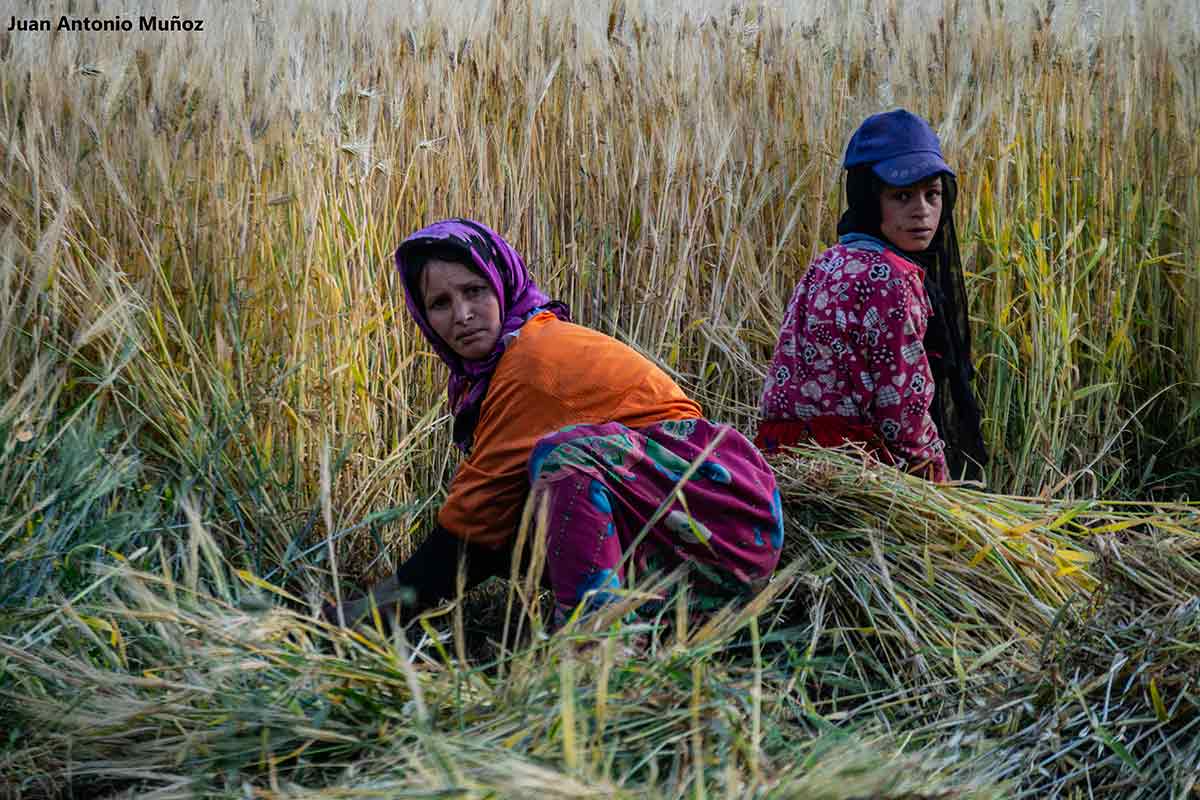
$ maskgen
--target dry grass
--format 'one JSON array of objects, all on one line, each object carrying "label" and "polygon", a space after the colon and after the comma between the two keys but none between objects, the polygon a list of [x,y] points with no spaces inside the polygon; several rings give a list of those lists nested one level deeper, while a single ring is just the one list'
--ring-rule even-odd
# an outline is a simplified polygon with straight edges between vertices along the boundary
[{"label": "dry grass", "polygon": [[[1071,797],[1091,789],[1127,797],[1186,796],[1198,773],[1200,581],[1200,510],[1193,506],[1131,508],[979,496],[962,488],[936,492],[919,481],[830,450],[777,462],[795,524],[789,532],[798,558],[782,571],[769,594],[698,629],[661,631],[610,624],[545,636],[536,609],[518,615],[529,634],[499,642],[500,625],[472,636],[493,640],[483,651],[455,621],[460,610],[446,609],[390,639],[375,630],[347,631],[313,621],[286,592],[230,564],[205,526],[193,524],[178,559],[161,547],[95,573],[95,581],[70,599],[11,616],[0,649],[3,702],[14,728],[0,766],[16,795],[39,796],[109,784],[157,790],[159,797],[234,796],[245,781],[266,797],[394,796],[440,789],[457,796],[654,797],[714,796],[925,797]],[[464,599],[468,616],[497,601]],[[1053,554],[1057,568],[1042,568],[1037,553]]]},{"label": "dry grass", "polygon": [[[432,785],[460,795],[722,796],[756,791],[763,797],[1187,796],[1195,774],[1197,535],[1197,458],[1200,454],[1200,139],[1200,13],[1188,2],[922,2],[588,3],[559,0],[482,1],[454,6],[262,2],[248,12],[216,3],[69,6],[74,15],[177,14],[206,21],[202,34],[0,33],[0,714],[0,786],[13,795],[104,789],[241,796],[243,782],[265,796],[402,796]],[[977,336],[991,491],[936,489],[828,452],[781,464],[795,582],[761,615],[731,615],[696,642],[662,642],[648,660],[577,656],[568,637],[458,652],[500,652],[506,667],[443,654],[427,636],[412,654],[313,624],[305,611],[333,586],[327,542],[333,540],[345,583],[384,570],[407,552],[451,473],[441,367],[404,317],[389,256],[402,235],[442,215],[486,219],[526,255],[544,288],[573,305],[577,319],[641,348],[678,378],[715,419],[749,425],[785,298],[811,256],[830,242],[840,201],[840,150],[865,114],[902,104],[934,120],[961,179],[960,228]],[[69,4],[18,3],[16,16],[57,18]]]}]

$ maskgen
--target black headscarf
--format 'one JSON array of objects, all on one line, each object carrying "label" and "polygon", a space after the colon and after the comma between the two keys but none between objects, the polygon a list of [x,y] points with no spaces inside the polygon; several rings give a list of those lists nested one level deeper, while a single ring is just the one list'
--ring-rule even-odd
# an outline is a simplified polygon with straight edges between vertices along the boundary
[{"label": "black headscarf", "polygon": [[[971,355],[971,338],[965,285],[953,216],[958,184],[952,174],[942,173],[943,201],[939,227],[927,250],[916,252],[898,251],[924,269],[924,287],[933,310],[923,342],[936,385],[930,414],[946,447],[947,466],[952,477],[980,480],[988,458],[980,427],[981,415],[972,386],[974,371]],[[862,233],[887,242],[881,231],[880,195],[884,184],[873,172],[870,164],[848,168],[846,181],[847,207],[838,224],[837,234]]]}]

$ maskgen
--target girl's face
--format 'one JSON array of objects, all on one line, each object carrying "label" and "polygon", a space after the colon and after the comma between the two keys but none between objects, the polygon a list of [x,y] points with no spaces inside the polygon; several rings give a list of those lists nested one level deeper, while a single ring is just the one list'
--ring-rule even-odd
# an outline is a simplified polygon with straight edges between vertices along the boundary
[{"label": "girl's face", "polygon": [[463,264],[431,258],[426,264],[421,279],[425,313],[430,326],[461,358],[468,360],[483,359],[490,355],[499,336],[501,328],[499,300],[489,281]]},{"label": "girl's face", "polygon": [[880,194],[881,232],[893,245],[902,250],[912,252],[925,250],[934,238],[940,222],[942,207],[942,181],[938,174],[921,182],[903,187],[885,186]]}]

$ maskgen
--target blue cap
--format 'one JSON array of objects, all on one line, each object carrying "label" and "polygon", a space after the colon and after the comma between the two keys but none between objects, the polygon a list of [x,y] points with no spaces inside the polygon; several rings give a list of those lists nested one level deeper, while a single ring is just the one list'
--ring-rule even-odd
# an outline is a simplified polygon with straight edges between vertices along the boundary
[{"label": "blue cap", "polygon": [[878,177],[892,186],[907,186],[943,172],[955,175],[943,159],[937,135],[925,120],[903,109],[869,116],[851,136],[843,166],[848,169],[859,165],[870,164]]}]

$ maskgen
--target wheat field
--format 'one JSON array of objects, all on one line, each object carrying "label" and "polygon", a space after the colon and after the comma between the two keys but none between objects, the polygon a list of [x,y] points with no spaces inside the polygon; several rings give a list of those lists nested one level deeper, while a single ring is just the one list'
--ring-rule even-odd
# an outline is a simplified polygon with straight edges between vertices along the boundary
[{"label": "wheat field", "polygon": [[[144,4],[16,1],[0,17],[0,794],[16,797],[1079,797],[1196,797],[1200,783],[1200,93],[1200,7],[1188,1],[796,0],[666,2],[555,0]],[[571,305],[575,318],[636,347],[672,374],[712,418],[750,430],[785,301],[810,259],[831,243],[842,200],[841,154],[862,118],[900,105],[932,120],[961,183],[958,215],[991,463],[984,487],[934,487],[834,451],[806,450],[776,463],[789,513],[787,565],[766,596],[697,630],[627,631],[615,622],[546,635],[535,585],[523,576],[464,598],[398,637],[326,627],[310,614],[333,590],[377,579],[411,551],[454,472],[442,367],[406,316],[390,255],[404,235],[442,216],[475,216],[511,240],[546,291]],[[140,30],[148,16],[192,22],[192,30]],[[62,19],[95,21],[101,30],[54,30]],[[648,652],[627,654],[630,636],[649,636]]]}]

